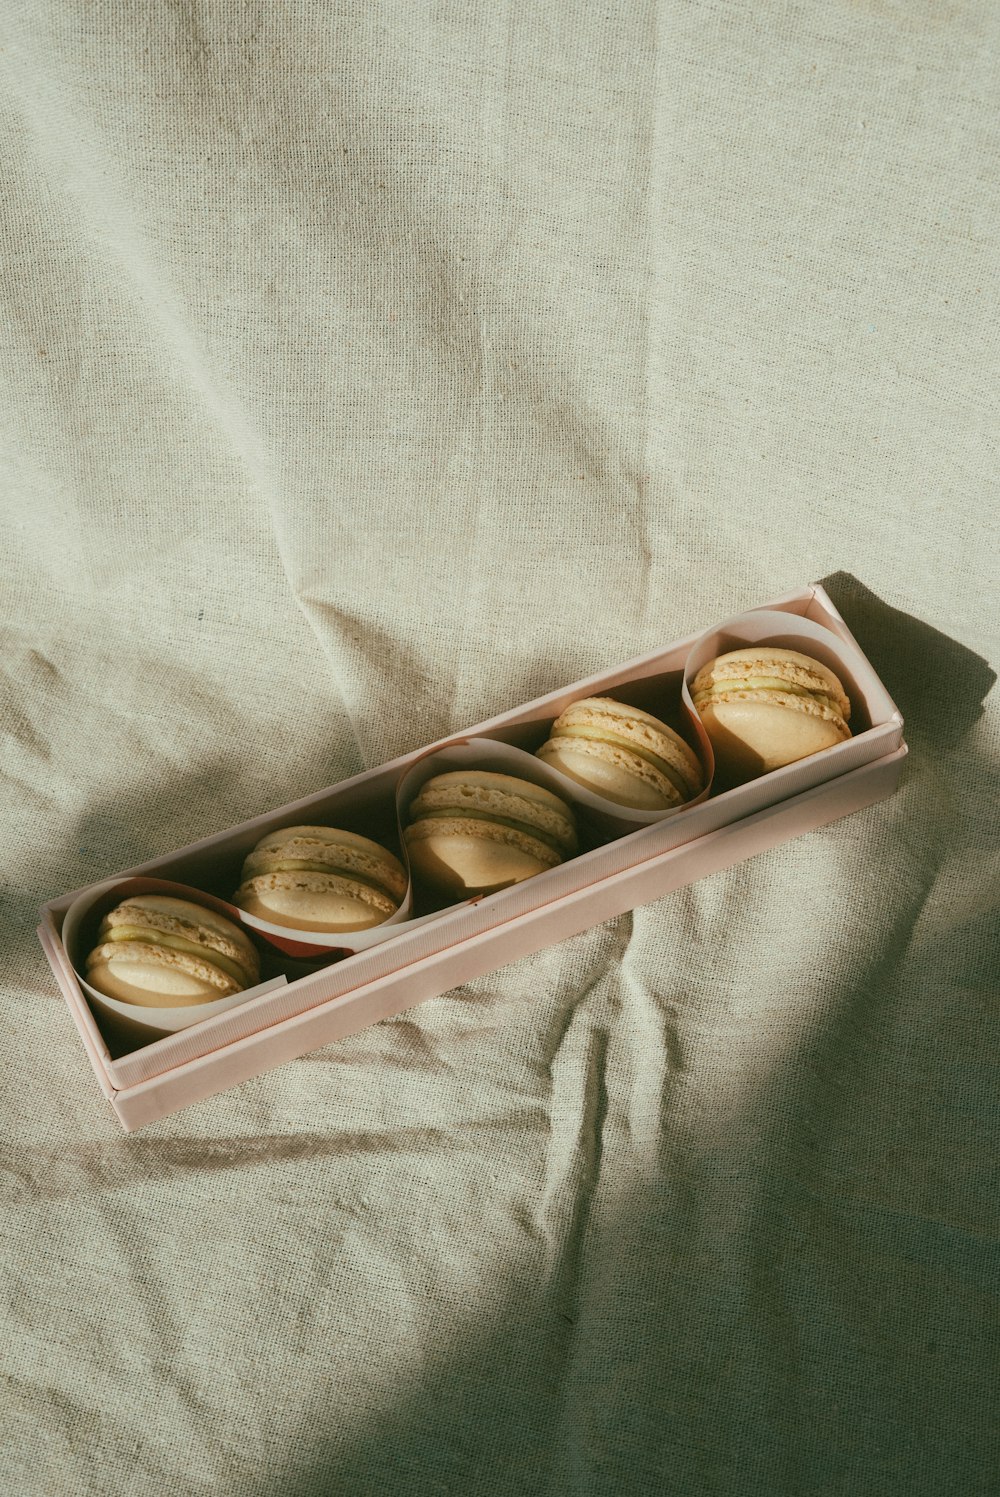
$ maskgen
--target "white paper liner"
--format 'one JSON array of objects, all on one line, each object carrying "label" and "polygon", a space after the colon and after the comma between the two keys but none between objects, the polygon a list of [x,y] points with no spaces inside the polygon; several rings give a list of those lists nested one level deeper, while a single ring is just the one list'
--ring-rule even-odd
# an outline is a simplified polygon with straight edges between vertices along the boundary
[{"label": "white paper liner", "polygon": [[570,800],[594,840],[600,842],[609,841],[645,826],[655,825],[703,802],[709,796],[715,767],[713,749],[699,717],[688,700],[682,702],[689,729],[687,737],[682,736],[699,761],[704,783],[701,792],[682,804],[661,809],[643,809],[624,806],[585,786],[553,765],[549,765],[529,754],[525,758],[545,768],[552,777],[543,783],[566,800]]},{"label": "white paper liner", "polygon": [[292,957],[320,959],[325,955],[335,960],[373,947],[396,935],[402,925],[409,931],[438,918],[441,914],[469,901],[459,901],[415,917],[413,881],[402,831],[408,820],[409,806],[429,778],[453,770],[472,769],[496,772],[528,780],[559,795],[564,800],[577,800],[573,791],[581,791],[580,802],[585,805],[594,804],[599,810],[607,804],[600,797],[592,796],[528,752],[495,739],[458,739],[443,749],[433,751],[420,758],[397,782],[394,793],[401,854],[408,877],[407,891],[397,913],[374,928],[355,934],[300,931],[266,922],[233,906],[234,917]]},{"label": "white paper liner", "polygon": [[62,940],[78,981],[92,1006],[142,1027],[163,1034],[175,1033],[286,984],[287,978],[282,975],[219,999],[200,1004],[161,1008],[126,1003],[102,993],[86,981],[86,958],[93,944],[84,939],[86,925],[92,928],[107,911],[127,898],[143,894],[164,894],[199,904],[237,923],[235,908],[203,891],[175,882],[146,877],[109,880],[87,890],[76,899],[66,912],[62,929]]},{"label": "white paper liner", "polygon": [[[852,701],[855,734],[869,725],[857,720],[857,703],[871,691],[881,689],[877,676],[857,648],[822,625],[800,615],[764,608],[738,615],[697,637],[685,661],[682,678],[681,705],[704,772],[704,790],[682,806],[656,811],[624,807],[596,793],[525,750],[484,738],[463,739],[419,759],[396,786],[401,835],[411,804],[428,778],[453,770],[487,770],[523,778],[552,791],[570,804],[591,841],[597,845],[676,817],[706,801],[712,792],[715,766],[712,746],[690,693],[690,682],[705,663],[728,650],[760,643],[795,649],[821,662],[838,675]],[[827,755],[849,748],[851,739],[821,753]]]},{"label": "white paper liner", "polygon": [[684,664],[680,707],[689,731],[684,737],[699,758],[705,780],[703,791],[681,806],[655,810],[624,807],[585,786],[526,750],[488,738],[460,739],[417,760],[396,784],[395,795],[401,855],[408,872],[408,889],[399,910],[387,920],[364,932],[331,934],[292,930],[236,910],[234,917],[292,957],[332,960],[377,946],[397,933],[436,918],[440,911],[413,917],[414,894],[403,833],[410,805],[427,779],[450,770],[474,769],[497,772],[528,780],[556,793],[571,805],[587,841],[596,846],[677,816],[707,800],[712,790],[715,768],[713,749],[690,694],[689,683],[704,663],[727,650],[764,641],[801,650],[835,670],[856,702],[861,683],[878,685],[877,678],[858,651],[824,627],[802,616],[774,610],[751,610],[697,637]]}]

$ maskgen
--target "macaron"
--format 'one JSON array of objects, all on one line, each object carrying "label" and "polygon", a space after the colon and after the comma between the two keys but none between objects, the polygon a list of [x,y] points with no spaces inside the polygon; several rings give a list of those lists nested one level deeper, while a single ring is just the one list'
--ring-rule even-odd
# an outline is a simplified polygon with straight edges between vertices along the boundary
[{"label": "macaron", "polygon": [[215,1001],[256,985],[259,980],[259,957],[249,938],[234,922],[197,903],[170,896],[150,894],[128,897],[103,917],[98,932],[98,943],[86,958],[86,979],[97,991],[122,1002],[153,1008],[183,1007]]},{"label": "macaron", "polygon": [[403,834],[414,876],[438,891],[458,898],[493,892],[559,865],[578,850],[578,839],[572,811],[556,794],[527,780],[495,772],[470,770],[443,773],[427,780],[409,808],[410,821]]},{"label": "macaron", "polygon": [[405,895],[408,882],[406,871],[396,857],[379,843],[360,835],[328,826],[294,826],[269,833],[259,841],[243,863],[240,886],[232,898],[235,905],[261,920],[292,929],[319,932],[357,932],[376,926],[396,913]]},{"label": "macaron", "polygon": [[683,739],[667,725],[647,712],[607,697],[591,697],[572,703],[553,723],[548,740],[538,750],[538,758],[580,784],[622,806],[654,811],[677,808],[697,796],[703,787],[703,773],[698,758]]},{"label": "macaron", "polygon": [[692,697],[714,750],[721,779],[743,782],[850,739],[850,701],[838,676],[825,665],[798,651],[762,644],[725,653],[701,667],[692,684]]}]

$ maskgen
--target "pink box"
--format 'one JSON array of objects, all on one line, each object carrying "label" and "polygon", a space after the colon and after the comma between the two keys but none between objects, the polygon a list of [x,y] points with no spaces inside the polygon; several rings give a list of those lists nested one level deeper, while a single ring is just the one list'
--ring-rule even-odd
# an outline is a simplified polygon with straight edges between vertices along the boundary
[{"label": "pink box", "polygon": [[643,692],[680,684],[687,664],[756,636],[779,641],[786,623],[791,645],[796,630],[829,631],[831,654],[854,704],[854,736],[842,744],[630,832],[531,879],[473,902],[456,905],[429,923],[399,926],[390,939],[128,1053],[113,1057],[85,996],[61,936],[66,912],[85,890],[75,890],[42,906],[39,936],[101,1086],[128,1132],[539,949],[889,795],[896,787],[906,753],[900,715],[823,589],[817,585],[784,597],[709,631],[573,685],[284,807],[118,875],[163,877],[214,892],[230,891],[245,853],[271,828],[309,820],[337,824],[339,809],[349,806],[352,819],[382,816],[395,783],[421,757],[475,737],[535,748],[552,719],[577,697],[612,692],[642,704]]}]

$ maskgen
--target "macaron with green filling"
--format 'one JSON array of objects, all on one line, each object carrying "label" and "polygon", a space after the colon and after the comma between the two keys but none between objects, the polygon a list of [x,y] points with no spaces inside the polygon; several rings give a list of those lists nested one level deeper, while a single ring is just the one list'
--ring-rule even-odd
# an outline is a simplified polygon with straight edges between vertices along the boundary
[{"label": "macaron with green filling", "polygon": [[386,848],[369,838],[333,827],[301,825],[270,832],[258,842],[243,864],[241,883],[232,901],[247,913],[272,924],[298,930],[321,932],[356,932],[375,927],[397,912],[405,896],[409,879],[400,861]]},{"label": "macaron with green filling", "polygon": [[259,958],[251,941],[239,926],[204,905],[171,896],[149,894],[128,897],[105,915],[98,930],[98,943],[86,958],[85,975],[89,984],[105,996],[127,1003],[154,1008],[180,1007],[212,1002],[255,986],[259,981]]},{"label": "macaron with green filling", "polygon": [[698,670],[691,687],[692,698],[714,749],[721,779],[741,783],[850,739],[851,704],[839,677],[824,664],[796,650],[762,644],[723,653]]},{"label": "macaron with green filling", "polygon": [[439,893],[459,899],[496,891],[556,866],[577,852],[578,841],[573,812],[559,796],[529,781],[497,772],[465,770],[443,773],[427,780],[410,806],[404,837],[414,877]]},{"label": "macaron with green filling", "polygon": [[685,741],[669,726],[647,712],[608,697],[592,697],[572,703],[553,723],[549,737],[537,752],[542,761],[605,798],[625,807],[654,811],[675,809],[697,796],[704,786],[700,761]]}]

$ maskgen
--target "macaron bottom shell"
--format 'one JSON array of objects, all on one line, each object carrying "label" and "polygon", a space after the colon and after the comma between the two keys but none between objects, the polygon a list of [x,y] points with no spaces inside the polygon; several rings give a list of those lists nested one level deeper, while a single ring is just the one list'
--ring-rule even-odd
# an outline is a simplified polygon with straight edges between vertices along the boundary
[{"label": "macaron bottom shell", "polygon": [[715,752],[718,789],[740,784],[834,746],[851,736],[838,721],[750,696],[743,699],[716,699],[699,705],[699,712]]},{"label": "macaron bottom shell", "polygon": [[188,967],[166,964],[154,948],[139,949],[137,945],[122,945],[120,950],[108,945],[93,953],[87,965],[86,977],[89,984],[108,997],[143,1008],[162,1008],[185,1007],[209,1003],[238,993],[241,987],[234,982],[224,987],[198,971],[195,962]]},{"label": "macaron bottom shell", "polygon": [[633,754],[605,744],[592,744],[587,741],[566,737],[549,740],[538,752],[539,758],[583,787],[619,805],[633,809],[661,811],[681,806],[686,801],[663,774],[658,775]]},{"label": "macaron bottom shell", "polygon": [[524,836],[519,844],[497,840],[474,829],[449,829],[447,824],[438,823],[433,830],[426,830],[418,823],[416,828],[410,828],[406,838],[410,862],[415,878],[453,899],[462,899],[497,891],[558,865],[560,858],[543,845]]}]

